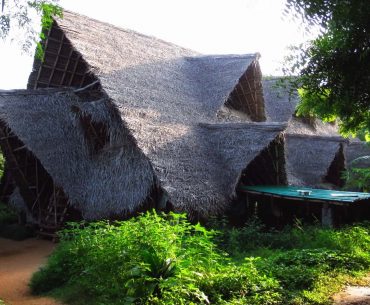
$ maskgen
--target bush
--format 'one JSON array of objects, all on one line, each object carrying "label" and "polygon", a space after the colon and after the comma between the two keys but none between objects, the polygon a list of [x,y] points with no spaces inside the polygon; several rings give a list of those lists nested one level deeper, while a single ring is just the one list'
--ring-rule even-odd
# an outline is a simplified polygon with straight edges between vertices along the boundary
[{"label": "bush", "polygon": [[18,221],[17,213],[13,210],[2,203],[0,203],[0,225],[10,224],[15,223]]},{"label": "bush", "polygon": [[161,216],[152,211],[141,216],[125,221],[112,223],[106,222],[72,224],[60,234],[61,241],[56,250],[49,259],[47,265],[34,275],[31,281],[31,288],[34,293],[50,293],[61,296],[67,302],[73,304],[108,304],[169,305],[195,304],[238,305],[267,304],[327,304],[330,296],[355,274],[368,271],[370,267],[370,224],[366,223],[337,230],[317,227],[304,227],[300,225],[279,232],[268,230],[255,219],[242,229],[229,228],[221,221],[222,230],[218,232],[187,222],[184,215],[173,214]]},{"label": "bush", "polygon": [[198,225],[188,223],[184,215],[172,214],[161,217],[154,212],[150,212],[127,221],[113,223],[99,222],[88,224],[72,224],[60,234],[61,242],[49,260],[47,265],[33,276],[30,286],[34,293],[43,293],[62,289],[64,299],[72,303],[76,303],[74,296],[84,294],[88,299],[85,303],[96,304],[210,304],[278,304],[281,297],[278,282],[272,278],[259,273],[252,259],[237,265],[230,260],[226,254],[218,249],[213,241],[215,232]]},{"label": "bush", "polygon": [[357,158],[350,162],[347,171],[344,172],[342,176],[346,182],[345,189],[356,190],[366,192],[370,192],[370,167],[366,167],[363,163],[361,166],[361,162],[369,163],[370,156],[363,156]]},{"label": "bush", "polygon": [[362,274],[370,269],[370,223],[365,223],[338,229],[330,229],[317,226],[303,226],[298,223],[294,228],[288,227],[281,231],[269,230],[256,220],[252,220],[245,227],[238,229],[224,226],[217,238],[220,247],[236,258],[260,256],[260,260],[256,261],[256,266],[261,274],[268,274],[277,280],[281,286],[286,304],[326,304],[331,294],[337,290],[355,274]]}]

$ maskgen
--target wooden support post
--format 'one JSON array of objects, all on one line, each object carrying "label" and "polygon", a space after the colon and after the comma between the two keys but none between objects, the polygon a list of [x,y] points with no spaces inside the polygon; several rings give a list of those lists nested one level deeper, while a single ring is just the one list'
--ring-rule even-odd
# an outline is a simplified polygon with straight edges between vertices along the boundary
[{"label": "wooden support post", "polygon": [[[252,109],[250,108],[251,106],[249,103],[248,96],[247,98],[247,93],[245,93],[242,83],[241,79],[238,84],[238,86],[239,86],[241,90],[245,101],[244,104],[246,104],[248,109],[248,115],[252,116]],[[247,82],[248,85],[248,80],[245,74],[241,77],[243,78],[244,77],[246,82]]]},{"label": "wooden support post", "polygon": [[322,204],[321,217],[322,217],[321,220],[322,226],[332,228],[333,226],[333,220],[332,209],[328,203],[324,203]]},{"label": "wooden support post", "polygon": [[[72,57],[73,51],[74,51],[72,46],[70,46],[71,49],[70,50],[66,64],[63,74],[61,79],[60,86],[63,86],[65,78],[67,74],[68,67],[71,60],[71,55]],[[72,76],[73,78],[73,75]]]}]

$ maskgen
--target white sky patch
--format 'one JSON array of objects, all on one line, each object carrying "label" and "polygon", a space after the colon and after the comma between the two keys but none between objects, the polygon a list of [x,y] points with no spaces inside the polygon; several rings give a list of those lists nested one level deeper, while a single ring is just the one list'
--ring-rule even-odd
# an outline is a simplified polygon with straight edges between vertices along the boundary
[{"label": "white sky patch", "polygon": [[[125,28],[156,37],[205,54],[241,54],[259,52],[262,56],[260,61],[263,75],[281,75],[282,62],[285,55],[287,46],[300,43],[310,38],[304,36],[299,25],[283,17],[283,11],[286,0],[142,0],[107,0],[103,1],[79,0],[60,0],[60,5],[66,9]],[[28,76],[32,66],[33,58],[21,53],[17,44],[0,43],[0,89],[22,88],[26,86]]]}]

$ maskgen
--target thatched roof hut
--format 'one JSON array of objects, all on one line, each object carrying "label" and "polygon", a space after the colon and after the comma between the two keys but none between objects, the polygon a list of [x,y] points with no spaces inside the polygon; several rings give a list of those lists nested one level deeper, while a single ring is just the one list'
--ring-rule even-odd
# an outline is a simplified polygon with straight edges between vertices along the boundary
[{"label": "thatched roof hut", "polygon": [[[63,19],[57,20],[47,34],[44,62],[35,59],[34,68],[29,78],[28,91],[0,92],[0,117],[6,142],[0,142],[8,159],[18,161],[12,173],[21,194],[36,218],[45,218],[40,211],[53,203],[61,202],[80,212],[87,219],[127,215],[141,209],[146,204],[163,205],[163,201],[169,201],[174,210],[188,212],[195,216],[206,217],[224,210],[234,195],[243,170],[285,129],[286,123],[263,122],[266,118],[262,90],[261,73],[258,62],[258,54],[240,55],[205,56],[148,36],[125,30],[66,11]],[[49,191],[40,192],[43,185],[39,173],[41,168]],[[95,85],[85,90],[74,90],[91,84]],[[35,164],[31,169],[25,170],[29,163]]]},{"label": "thatched roof hut", "polygon": [[163,41],[66,11],[63,19],[57,19],[46,34],[44,61],[35,59],[27,90],[0,92],[0,144],[7,159],[7,169],[17,186],[15,201],[22,197],[34,217],[40,221],[53,217],[56,223],[61,223],[68,214],[90,219],[126,216],[148,207],[171,208],[177,211],[187,211],[194,217],[204,217],[224,211],[235,196],[238,184],[288,184],[318,186],[325,182],[338,185],[338,175],[344,167],[343,149],[345,142],[338,135],[336,126],[294,116],[298,96],[290,96],[288,90],[275,87],[277,79],[263,80],[258,61],[260,54],[234,55],[203,55]]}]

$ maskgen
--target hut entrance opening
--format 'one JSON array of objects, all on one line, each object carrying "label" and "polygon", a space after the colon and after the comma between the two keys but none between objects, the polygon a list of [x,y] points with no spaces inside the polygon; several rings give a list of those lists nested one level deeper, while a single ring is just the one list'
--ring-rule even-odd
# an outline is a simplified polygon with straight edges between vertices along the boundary
[{"label": "hut entrance opening", "polygon": [[30,214],[40,229],[40,233],[48,235],[53,233],[62,226],[67,217],[70,219],[79,219],[80,217],[76,211],[70,207],[68,199],[62,188],[55,185],[51,177],[38,159],[16,135],[11,130],[4,122],[0,121],[0,145],[5,157],[6,161],[7,174],[14,180],[24,201],[26,212]]},{"label": "hut entrance opening", "polygon": [[328,170],[327,174],[324,178],[324,182],[327,182],[332,184],[338,187],[343,187],[345,183],[345,181],[342,174],[345,170],[345,161],[343,144],[340,144],[340,147],[333,160]]},{"label": "hut entrance opening", "polygon": [[228,213],[229,218],[231,223],[238,226],[242,225],[250,218],[261,212],[264,208],[264,203],[257,203],[256,201],[250,200],[246,193],[240,190],[241,186],[254,185],[287,185],[287,177],[285,172],[284,141],[284,137],[279,135],[265,148],[261,152],[253,161],[249,163],[247,167],[243,171],[239,180],[236,192],[236,199],[234,200]]}]

